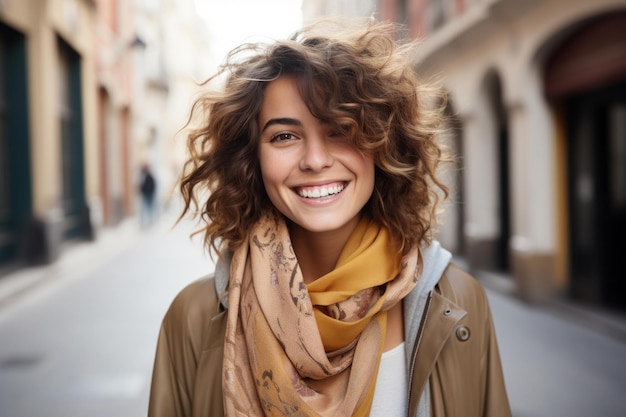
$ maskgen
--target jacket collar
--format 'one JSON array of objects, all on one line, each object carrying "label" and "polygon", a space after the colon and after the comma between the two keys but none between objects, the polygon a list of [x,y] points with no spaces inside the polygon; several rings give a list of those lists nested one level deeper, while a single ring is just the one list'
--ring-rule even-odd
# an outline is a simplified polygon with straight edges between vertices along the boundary
[{"label": "jacket collar", "polygon": [[[433,290],[428,297],[419,331],[419,336],[415,343],[409,364],[410,398],[409,410],[415,410],[420,399],[419,393],[422,393],[435,364],[445,344],[458,324],[467,314],[465,310],[443,295],[438,291]],[[424,341],[423,334],[428,334],[428,339]]]},{"label": "jacket collar", "polygon": [[422,274],[415,288],[407,296],[404,300],[404,319],[407,359],[407,363],[410,364],[411,356],[414,349],[417,336],[429,295],[433,291],[450,262],[452,256],[447,250],[443,249],[438,241],[434,241],[428,246],[421,247],[421,253],[423,257],[423,269]]},{"label": "jacket collar", "polygon": [[[426,383],[429,373],[425,373],[424,365],[420,351],[420,368],[415,369],[415,363],[418,332],[427,310],[432,311],[428,305],[431,301],[430,297],[452,258],[451,253],[442,248],[438,241],[434,241],[428,246],[422,246],[421,251],[423,258],[423,269],[421,277],[413,291],[404,298],[404,318],[406,353],[406,361],[409,372],[411,388],[409,396],[411,415],[426,416],[431,415],[430,410],[429,391]],[[434,363],[438,353],[429,349],[428,363]],[[419,392],[415,389],[419,384]],[[429,348],[431,341],[429,335]]]}]

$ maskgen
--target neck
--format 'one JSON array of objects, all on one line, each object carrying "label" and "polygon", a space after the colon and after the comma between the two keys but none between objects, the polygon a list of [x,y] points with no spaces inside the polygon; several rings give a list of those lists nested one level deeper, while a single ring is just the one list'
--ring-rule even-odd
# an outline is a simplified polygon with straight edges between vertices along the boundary
[{"label": "neck", "polygon": [[313,232],[303,229],[292,223],[289,223],[290,236],[292,245],[295,253],[298,259],[298,263],[303,275],[304,282],[307,284],[312,282],[328,273],[334,269],[341,253],[352,232],[358,223],[358,217],[349,226],[338,230],[323,232]]}]

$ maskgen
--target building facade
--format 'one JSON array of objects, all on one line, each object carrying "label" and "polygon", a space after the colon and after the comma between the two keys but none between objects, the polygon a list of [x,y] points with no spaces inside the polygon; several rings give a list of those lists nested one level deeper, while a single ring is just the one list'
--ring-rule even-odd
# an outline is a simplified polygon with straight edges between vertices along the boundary
[{"label": "building facade", "polygon": [[186,157],[186,125],[193,102],[201,89],[200,84],[214,72],[218,64],[211,60],[211,37],[206,22],[199,13],[194,0],[136,0],[135,21],[137,31],[146,44],[145,49],[136,63],[134,71],[133,118],[134,153],[139,165],[150,165],[157,181],[157,198],[163,210],[171,209],[176,211],[178,198],[177,181]]},{"label": "building facade", "polygon": [[146,45],[135,29],[134,2],[124,2],[117,0],[95,0],[97,22],[94,48],[96,60],[97,95],[97,137],[98,195],[91,200],[92,217],[97,226],[113,226],[134,213],[136,188],[134,184],[133,171],[135,165],[135,155],[132,137],[132,118],[133,114],[132,101],[134,90],[134,64]]},{"label": "building facade", "polygon": [[47,262],[56,259],[62,242],[77,238],[91,238],[93,234],[89,201],[98,194],[97,149],[97,131],[96,60],[94,54],[96,10],[94,1],[78,0],[7,0],[0,3],[0,164],[0,266],[22,258],[30,263]]},{"label": "building facade", "polygon": [[96,239],[101,227],[114,227],[138,213],[140,166],[150,165],[157,179],[158,205],[170,198],[184,157],[184,140],[173,138],[185,123],[197,83],[208,75],[208,37],[192,0],[0,0],[0,273],[24,265],[55,262],[69,241]]},{"label": "building facade", "polygon": [[423,75],[438,75],[449,94],[452,122],[451,139],[459,157],[459,173],[454,184],[461,203],[450,206],[451,226],[443,231],[442,238],[448,246],[465,254],[471,268],[509,271],[521,295],[532,302],[563,295],[582,302],[626,310],[626,286],[621,276],[626,267],[623,236],[626,231],[626,0],[530,0],[410,0],[405,2],[392,1],[393,8],[381,2],[380,12],[397,10],[397,3],[405,3],[405,14],[399,18],[388,12],[383,18],[403,21],[409,25],[411,35],[424,41],[415,51],[417,64]]}]

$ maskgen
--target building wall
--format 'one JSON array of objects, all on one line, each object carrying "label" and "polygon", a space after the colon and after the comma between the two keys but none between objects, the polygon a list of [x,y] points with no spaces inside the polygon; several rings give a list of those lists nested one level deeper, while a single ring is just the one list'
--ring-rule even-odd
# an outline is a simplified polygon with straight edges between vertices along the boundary
[{"label": "building wall", "polygon": [[[590,17],[626,9],[626,2],[622,0],[600,0],[592,2],[581,0],[520,1],[508,0],[482,0],[461,5],[435,26],[426,20],[432,17],[425,14],[412,16],[419,31],[425,31],[425,42],[416,51],[418,66],[424,74],[440,74],[462,125],[463,135],[464,185],[466,198],[464,236],[468,259],[473,267],[492,269],[501,229],[499,221],[499,190],[496,184],[498,155],[494,116],[499,110],[504,113],[509,148],[506,157],[509,175],[508,182],[511,233],[506,246],[510,262],[507,269],[512,273],[522,295],[531,300],[539,300],[568,291],[567,231],[564,225],[563,178],[559,180],[558,167],[563,165],[563,143],[558,141],[560,128],[555,118],[555,109],[545,94],[544,76],[545,62],[555,45],[573,29]],[[500,97],[496,97],[488,88],[490,77],[499,79],[502,87]],[[445,1],[429,1],[420,10],[441,6]]]},{"label": "building wall", "polygon": [[201,90],[200,83],[208,78],[217,69],[217,63],[211,62],[210,39],[207,24],[198,13],[193,0],[165,0],[158,2],[144,2],[137,7],[136,28],[146,42],[146,48],[136,65],[135,78],[137,82],[133,99],[135,150],[138,161],[150,165],[156,175],[158,200],[163,209],[177,209],[177,181],[186,157],[186,125],[193,102]]},{"label": "building wall", "polygon": [[[64,228],[63,183],[64,155],[62,151],[60,122],[61,114],[61,93],[59,89],[61,76],[60,45],[65,43],[76,56],[80,74],[80,93],[78,110],[82,115],[79,120],[82,154],[75,156],[79,159],[77,167],[84,164],[84,190],[80,190],[81,199],[88,199],[98,193],[97,165],[91,163],[96,157],[97,120],[96,116],[95,61],[93,48],[95,20],[95,4],[90,0],[48,0],[44,1],[28,0],[7,0],[1,4],[0,17],[2,23],[23,34],[26,39],[27,54],[26,58],[28,91],[27,95],[30,145],[30,156],[31,174],[29,183],[24,185],[30,188],[32,196],[32,217],[21,231],[21,250],[37,252],[29,254],[41,260],[52,259],[57,255]],[[81,210],[80,233],[84,238],[91,234],[88,210]],[[43,248],[39,242],[42,238],[46,243]]]},{"label": "building wall", "polygon": [[[141,164],[150,164],[156,176],[159,203],[166,203],[174,189],[185,155],[184,138],[177,135],[185,123],[195,94],[200,88],[198,83],[208,77],[215,64],[210,62],[209,39],[205,22],[199,18],[194,0],[0,0],[0,36],[2,57],[12,56],[14,43],[26,56],[22,66],[0,62],[2,79],[8,67],[12,73],[27,73],[21,98],[23,109],[4,91],[0,101],[3,116],[17,114],[25,119],[19,123],[20,136],[4,134],[4,130],[15,130],[18,123],[0,123],[0,145],[6,146],[5,137],[12,136],[10,143],[27,163],[4,164],[5,158],[0,159],[1,171],[10,171],[11,179],[0,182],[0,195],[20,198],[11,208],[21,216],[5,216],[7,203],[0,205],[0,269],[9,264],[53,262],[60,254],[65,242],[71,239],[96,239],[99,226],[114,226],[136,213]],[[7,103],[11,111],[4,110]]]},{"label": "building wall", "polygon": [[135,55],[140,52],[142,46],[136,44],[137,36],[134,26],[134,12],[133,3],[116,0],[96,0],[97,14],[98,18],[94,48],[98,53],[96,57],[99,101],[98,111],[100,128],[98,134],[98,145],[99,191],[98,196],[90,201],[98,225],[114,225],[134,212],[134,194],[135,188],[131,181],[130,172],[136,164],[132,150],[129,115],[133,91],[133,75],[132,71]]}]

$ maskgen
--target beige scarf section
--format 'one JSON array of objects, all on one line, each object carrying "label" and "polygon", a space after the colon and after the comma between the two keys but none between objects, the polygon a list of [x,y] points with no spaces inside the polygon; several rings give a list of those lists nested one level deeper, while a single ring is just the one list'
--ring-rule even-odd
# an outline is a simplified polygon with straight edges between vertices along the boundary
[{"label": "beige scarf section", "polygon": [[306,286],[291,245],[288,229],[283,218],[263,217],[252,230],[248,244],[236,251],[232,259],[228,296],[229,306],[224,351],[223,382],[225,416],[367,416],[371,407],[376,379],[386,333],[386,312],[410,292],[421,275],[422,261],[417,247],[400,259],[389,232],[368,218],[362,218],[349,239],[334,270]]}]

